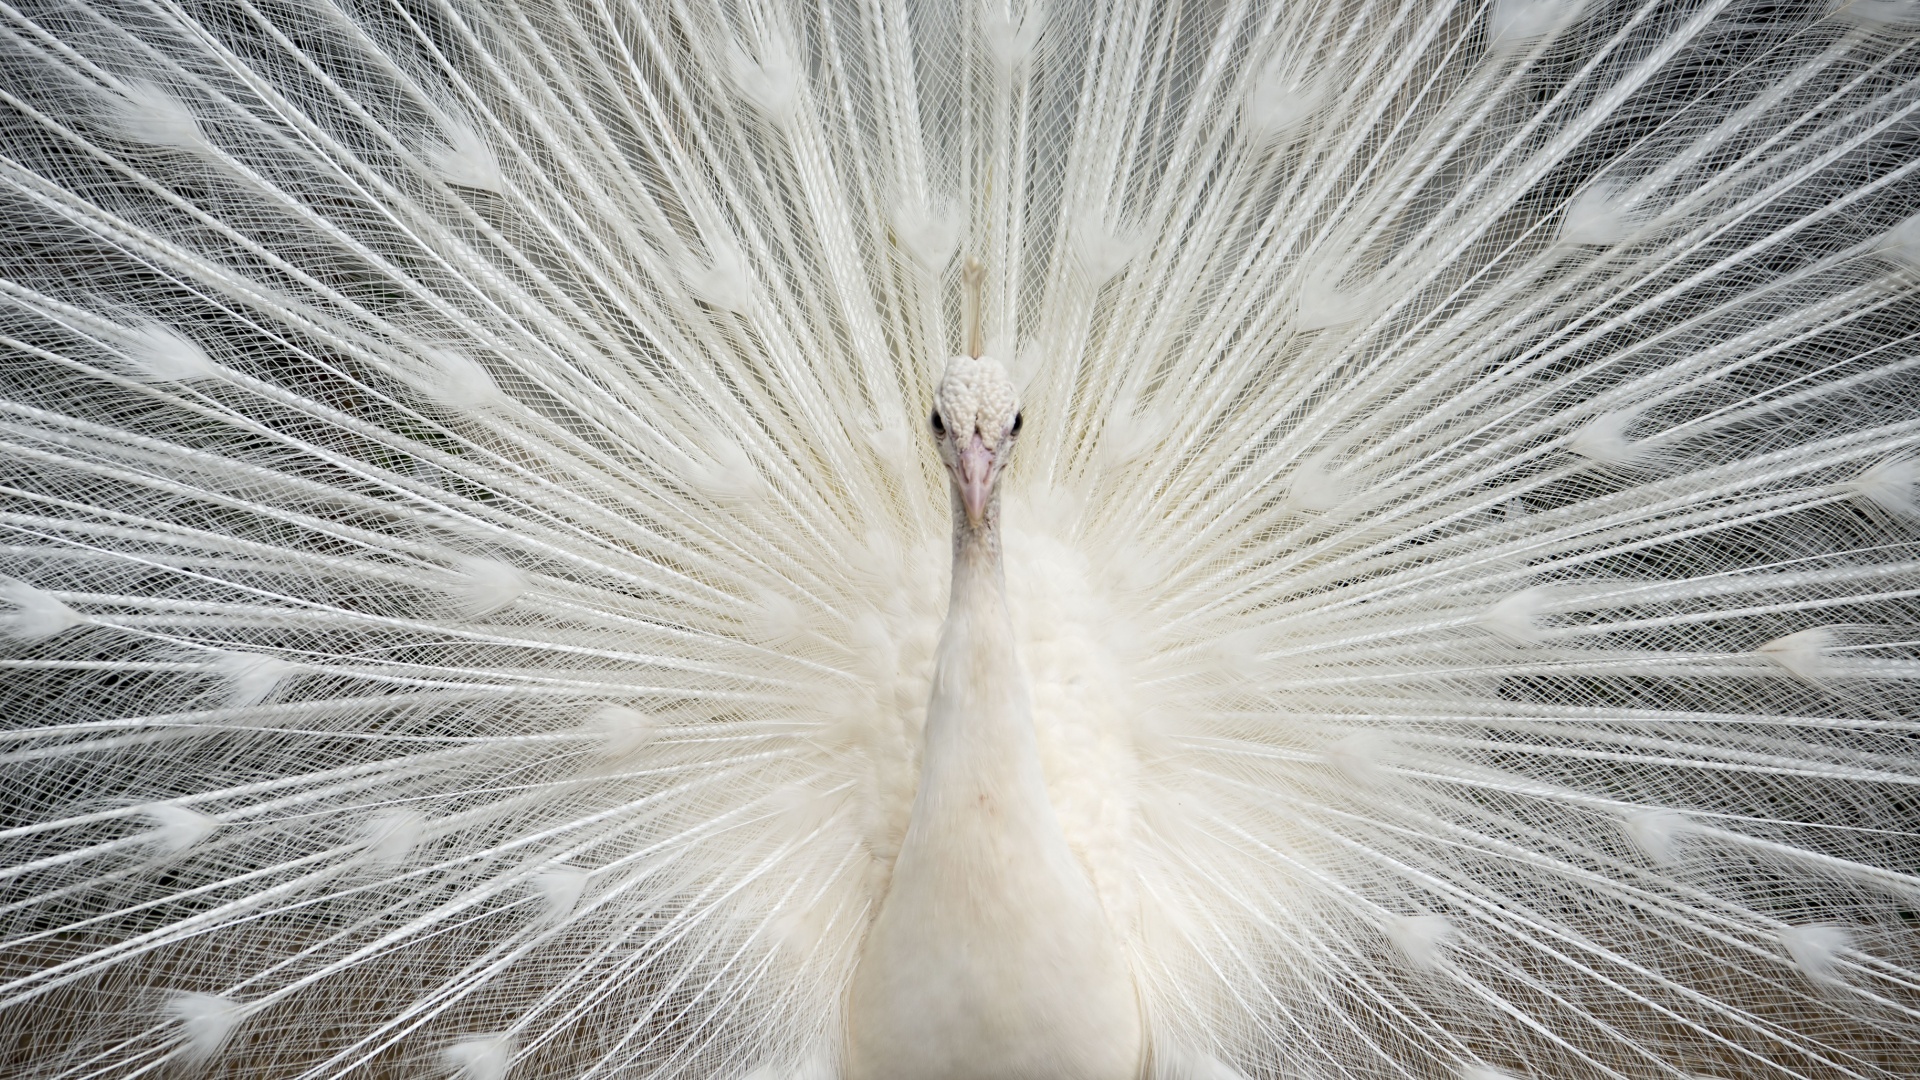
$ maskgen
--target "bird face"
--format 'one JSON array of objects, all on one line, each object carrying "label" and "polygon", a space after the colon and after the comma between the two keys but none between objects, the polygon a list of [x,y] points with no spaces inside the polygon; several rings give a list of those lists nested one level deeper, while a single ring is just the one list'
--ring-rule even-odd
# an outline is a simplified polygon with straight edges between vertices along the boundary
[{"label": "bird face", "polygon": [[961,356],[951,359],[936,392],[930,427],[970,526],[977,528],[984,522],[996,481],[1009,458],[1023,422],[1018,397],[1004,368],[996,359]]}]

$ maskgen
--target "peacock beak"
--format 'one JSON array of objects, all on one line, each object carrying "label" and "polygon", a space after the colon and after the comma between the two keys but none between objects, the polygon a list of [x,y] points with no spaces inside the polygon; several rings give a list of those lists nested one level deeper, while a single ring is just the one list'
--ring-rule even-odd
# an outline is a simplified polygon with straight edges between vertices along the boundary
[{"label": "peacock beak", "polygon": [[975,432],[959,453],[954,475],[970,525],[978,527],[983,521],[990,494],[995,471],[995,451],[987,446],[979,433]]}]

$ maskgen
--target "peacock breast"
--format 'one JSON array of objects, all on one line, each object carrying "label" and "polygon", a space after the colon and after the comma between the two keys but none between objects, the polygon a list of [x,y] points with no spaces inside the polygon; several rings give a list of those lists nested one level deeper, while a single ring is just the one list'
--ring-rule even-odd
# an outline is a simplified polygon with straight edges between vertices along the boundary
[{"label": "peacock breast", "polygon": [[1055,827],[1052,836],[1036,835],[1018,798],[999,791],[956,798],[950,812],[910,830],[881,911],[869,932],[848,1002],[848,1080],[1136,1080],[1142,1056],[1141,1025],[1133,982],[1116,935],[1087,876]]}]

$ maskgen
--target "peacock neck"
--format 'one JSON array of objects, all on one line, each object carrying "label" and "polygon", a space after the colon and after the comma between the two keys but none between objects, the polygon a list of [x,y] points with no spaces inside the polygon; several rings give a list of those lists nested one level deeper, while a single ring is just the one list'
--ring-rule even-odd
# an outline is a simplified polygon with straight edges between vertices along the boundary
[{"label": "peacock neck", "polygon": [[1006,609],[997,499],[988,505],[983,521],[976,528],[967,521],[964,512],[956,508],[953,544],[953,560],[948,621],[943,634],[952,630],[957,617],[970,626],[991,624],[1006,631],[1002,636],[1010,651],[1012,638],[1011,619]]},{"label": "peacock neck", "polygon": [[1018,661],[1006,599],[996,499],[978,527],[956,511],[949,610],[938,649],[924,747],[921,809],[937,814],[946,795],[1003,799],[1044,819],[1029,823],[1036,828],[1053,825],[1032,722],[1025,676]]},{"label": "peacock neck", "polygon": [[921,776],[908,828],[849,992],[847,1080],[973,1080],[1044,1077],[1048,1080],[1138,1080],[1143,1042],[1131,974],[1089,879],[1070,848],[1048,797],[1023,672],[1017,658],[1002,573],[996,506],[977,527],[956,513],[951,603],[938,648],[924,732]]}]

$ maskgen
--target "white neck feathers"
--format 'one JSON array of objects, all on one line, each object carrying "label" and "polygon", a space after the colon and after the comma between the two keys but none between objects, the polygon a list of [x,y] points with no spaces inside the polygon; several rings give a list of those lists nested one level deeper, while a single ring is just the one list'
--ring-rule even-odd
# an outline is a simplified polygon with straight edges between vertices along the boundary
[{"label": "white neck feathers", "polygon": [[1089,878],[1066,842],[1048,795],[1005,597],[994,505],[976,529],[957,513],[951,602],[939,645],[925,731],[920,785],[887,895],[866,940],[848,1003],[847,1080],[1137,1080],[1142,1054],[1141,1024],[1131,974]]}]

